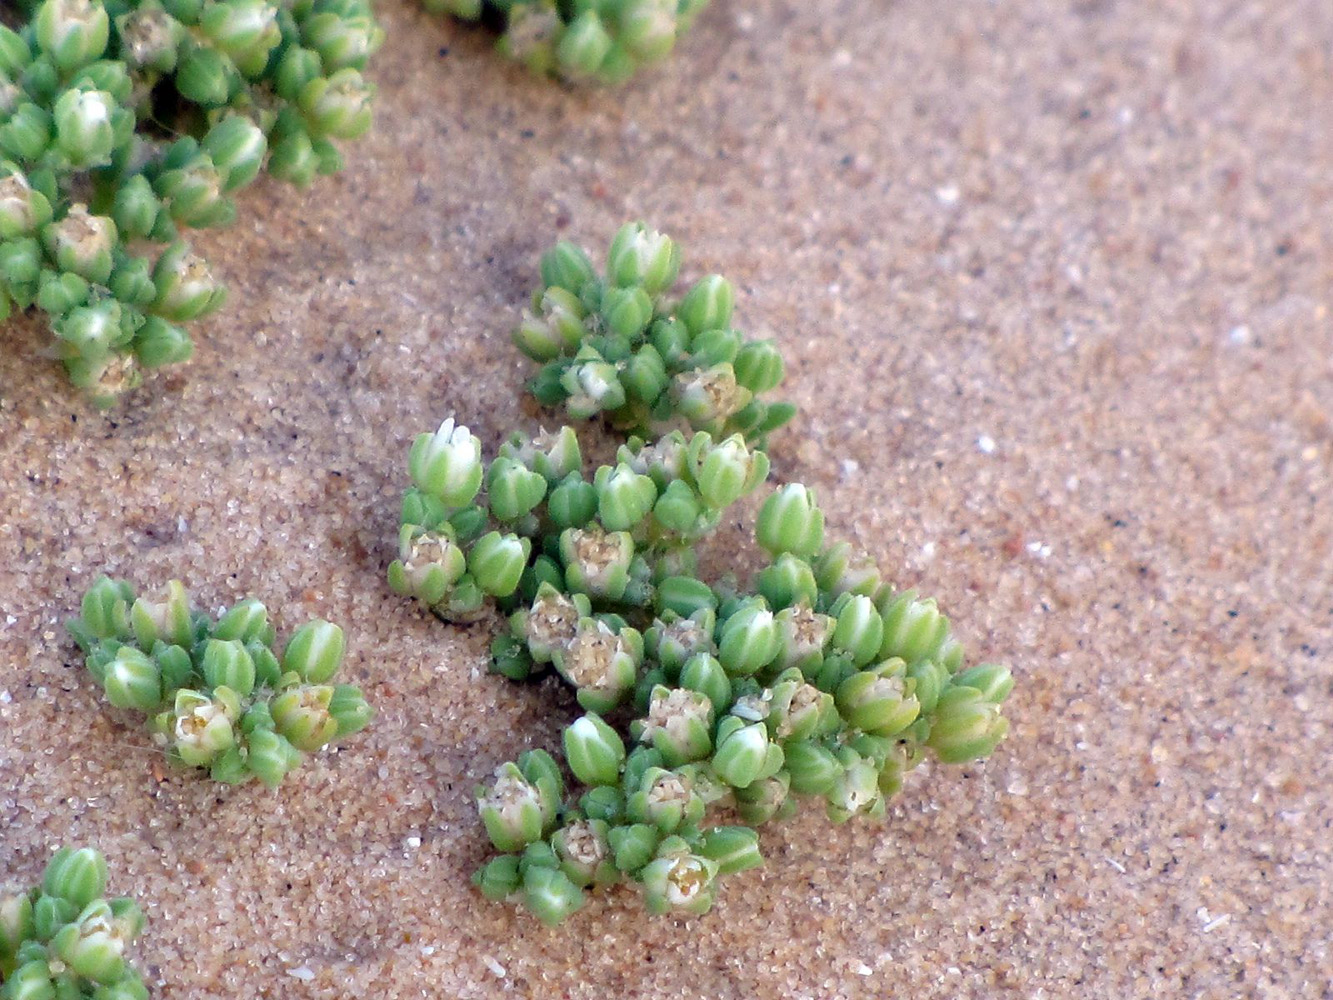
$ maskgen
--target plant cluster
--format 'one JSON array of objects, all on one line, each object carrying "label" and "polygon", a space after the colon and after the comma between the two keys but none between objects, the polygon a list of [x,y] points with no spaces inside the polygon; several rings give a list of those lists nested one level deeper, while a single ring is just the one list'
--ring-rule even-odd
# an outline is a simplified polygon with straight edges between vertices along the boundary
[{"label": "plant cluster", "polygon": [[42,883],[24,894],[0,895],[0,1000],[147,1000],[148,991],[124,955],[128,946],[142,931],[145,918],[131,898],[103,899],[108,871],[103,856],[92,848],[66,849],[55,852],[45,871]]},{"label": "plant cluster", "polygon": [[101,577],[83,597],[81,616],[66,623],[69,631],[86,655],[86,664],[113,706],[145,713],[155,743],[180,765],[208,769],[213,779],[234,785],[254,777],[273,788],[310,753],[366,727],[373,713],[357,687],[331,683],[343,659],[343,630],[328,621],[313,620],[294,632],[279,656],[265,606],[253,598],[241,601],[215,620],[192,608],[183,584],[172,580],[155,599],[137,597],[128,582]]},{"label": "plant cluster", "polygon": [[141,381],[141,370],[188,359],[193,342],[181,326],[220,307],[226,290],[181,239],[182,231],[228,225],[236,216],[233,196],[265,170],[299,186],[342,167],[335,141],[359,137],[370,125],[373,88],[360,74],[383,37],[365,0],[21,0],[17,6],[27,20],[15,30],[0,24],[0,322],[13,306],[38,308],[48,315],[58,352],[73,382],[104,404]]},{"label": "plant cluster", "polygon": [[[720,877],[761,864],[756,826],[793,811],[798,796],[818,798],[832,822],[882,814],[907,773],[928,756],[953,765],[987,756],[1008,731],[1000,706],[1013,685],[1008,668],[993,663],[966,667],[962,648],[935,602],[885,585],[873,563],[845,543],[825,544],[824,519],[811,490],[795,482],[768,496],[756,521],[756,540],[770,558],[747,591],[729,577],[712,584],[699,579],[696,545],[716,529],[724,510],[766,481],[768,454],[725,418],[688,436],[679,427],[650,442],[634,436],[590,476],[583,472],[579,440],[571,428],[509,438],[488,465],[477,437],[451,420],[414,440],[408,463],[412,483],[403,500],[399,557],[388,570],[392,588],[422,601],[445,620],[469,621],[493,607],[508,615],[508,629],[492,643],[492,669],[518,681],[552,669],[573,689],[584,712],[563,734],[564,764],[583,791],[567,793],[561,768],[549,753],[535,749],[502,766],[476,796],[480,817],[499,855],[473,879],[488,898],[518,898],[545,923],[557,923],[583,904],[585,890],[630,880],[640,886],[649,910],[700,913],[711,907]],[[635,224],[620,231],[605,281],[596,280],[583,252],[563,243],[542,259],[541,316],[528,314],[514,338],[529,354],[548,361],[537,381],[538,398],[567,406],[577,396],[576,355],[621,335],[607,330],[603,305],[611,288],[667,287],[676,276],[676,253],[669,241]],[[719,309],[721,279],[705,279],[664,315],[696,337],[727,329],[731,294]],[[614,423],[644,430],[669,422],[679,411],[653,409],[652,392],[630,408],[628,391],[620,403],[578,409],[577,417],[606,411]],[[600,361],[599,386],[633,380],[635,350],[658,349],[641,338],[627,357]],[[585,305],[562,333],[566,304],[542,306],[554,289]],[[721,808],[730,808],[741,824],[719,824]],[[567,395],[543,395],[542,386],[558,383]],[[696,310],[716,320],[685,322]]]},{"label": "plant cluster", "polygon": [[538,73],[555,75],[568,80],[614,84],[623,82],[643,67],[664,59],[692,24],[709,0],[422,0],[426,10],[498,26],[502,34],[497,46],[502,53]]},{"label": "plant cluster", "polygon": [[576,421],[603,414],[613,427],[652,440],[673,426],[685,426],[723,438],[738,433],[762,448],[768,434],[792,418],[796,407],[759,398],[779,386],[785,373],[781,356],[772,340],[748,340],[732,326],[734,294],[731,284],[719,274],[703,277],[678,298],[671,295],[681,263],[681,253],[672,239],[637,222],[620,228],[609,249],[604,277],[599,278],[587,254],[573,243],[561,242],[541,257],[541,283],[512,338],[519,350],[542,365],[529,388],[542,405],[561,408]]}]

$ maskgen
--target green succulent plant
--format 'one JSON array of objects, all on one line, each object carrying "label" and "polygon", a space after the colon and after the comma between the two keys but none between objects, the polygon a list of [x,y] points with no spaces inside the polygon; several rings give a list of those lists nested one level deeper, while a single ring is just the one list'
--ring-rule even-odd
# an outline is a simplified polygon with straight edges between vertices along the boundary
[{"label": "green succulent plant", "polygon": [[156,596],[136,596],[128,582],[102,577],[84,595],[81,615],[66,626],[86,656],[86,665],[112,706],[144,713],[155,743],[178,765],[207,769],[215,780],[235,784],[255,778],[273,788],[309,754],[368,725],[373,713],[357,687],[333,683],[344,654],[343,630],[328,621],[314,620],[298,629],[279,652],[265,606],[251,597],[224,612],[217,620],[193,608],[183,585],[173,580]]},{"label": "green succulent plant", "polygon": [[228,225],[236,218],[235,195],[262,172],[301,186],[342,166],[336,142],[359,137],[369,126],[374,89],[361,74],[383,37],[367,0],[19,0],[12,27],[0,23],[0,323],[17,307],[46,313],[59,355],[73,382],[104,406],[141,381],[143,370],[188,359],[194,346],[183,326],[221,307],[226,290],[184,240],[186,231]]},{"label": "green succulent plant", "polygon": [[624,82],[641,68],[664,59],[706,5],[708,0],[422,0],[427,11],[500,26],[499,51],[537,73],[554,75],[569,80],[613,84]]},{"label": "green succulent plant", "polygon": [[147,1000],[148,990],[125,956],[128,947],[144,928],[144,914],[130,898],[104,899],[108,868],[102,854],[92,848],[64,849],[53,854],[40,884],[26,892],[8,895],[0,891],[0,1000],[42,1000],[48,998],[91,998],[95,1000]]}]

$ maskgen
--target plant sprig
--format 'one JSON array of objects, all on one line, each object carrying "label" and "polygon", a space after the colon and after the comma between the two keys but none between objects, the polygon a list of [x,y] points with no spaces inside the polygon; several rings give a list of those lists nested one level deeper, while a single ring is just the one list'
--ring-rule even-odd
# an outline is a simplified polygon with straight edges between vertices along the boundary
[{"label": "plant sprig", "polygon": [[86,655],[86,666],[113,706],[145,713],[155,743],[180,765],[206,769],[215,780],[236,785],[254,778],[273,788],[304,759],[334,740],[355,734],[369,723],[372,712],[357,686],[332,683],[345,654],[342,629],[327,621],[313,620],[294,632],[279,655],[265,605],[252,597],[235,605],[215,620],[192,607],[182,583],[172,580],[156,597],[136,596],[129,582],[101,577],[83,597],[81,616],[66,623],[69,631]]}]

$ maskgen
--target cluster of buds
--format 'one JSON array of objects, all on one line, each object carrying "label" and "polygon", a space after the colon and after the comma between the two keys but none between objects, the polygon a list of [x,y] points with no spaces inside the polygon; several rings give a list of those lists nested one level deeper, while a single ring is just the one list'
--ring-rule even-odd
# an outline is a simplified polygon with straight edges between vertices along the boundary
[{"label": "cluster of buds", "polygon": [[615,461],[585,476],[577,433],[568,426],[532,437],[517,433],[504,443],[494,461],[483,462],[481,442],[450,418],[436,432],[420,434],[410,450],[409,469],[413,485],[403,499],[398,558],[389,567],[389,583],[396,592],[419,599],[445,620],[469,622],[493,606],[513,615],[513,635],[500,638],[496,651],[510,677],[526,678],[535,667],[550,664],[585,690],[584,697],[603,712],[626,696],[642,656],[643,637],[618,614],[594,614],[594,609],[652,606],[661,582],[693,568],[693,542],[714,529],[726,508],[765,481],[769,466],[766,454],[749,447],[739,433],[718,442],[709,432],[671,433],[650,446],[635,438],[620,447]]},{"label": "cluster of buds", "polygon": [[97,1000],[147,1000],[148,992],[139,976],[126,959],[126,948],[143,931],[144,915],[130,898],[104,900],[107,872],[104,856],[92,848],[64,849],[53,854],[40,885],[24,893],[8,895],[0,891],[0,998],[7,1000],[40,1000],[90,998]]},{"label": "cluster of buds", "polygon": [[[910,770],[929,757],[956,765],[989,755],[1008,731],[1000,707],[1013,685],[1008,667],[990,663],[965,668],[962,649],[934,602],[884,585],[873,565],[843,544],[825,546],[822,515],[810,490],[794,483],[769,496],[759,514],[755,535],[772,560],[757,576],[754,593],[741,593],[732,585],[709,586],[688,573],[659,579],[649,608],[543,581],[530,608],[511,617],[512,634],[499,645],[496,668],[509,675],[517,646],[534,662],[553,661],[587,712],[563,732],[564,763],[584,792],[566,797],[560,767],[544,751],[532,751],[498,770],[494,782],[476,791],[480,816],[500,856],[485,864],[473,880],[489,898],[517,898],[546,923],[556,923],[582,906],[586,890],[630,880],[640,887],[651,912],[703,913],[711,906],[720,877],[761,864],[757,825],[791,814],[799,796],[817,799],[835,824],[860,815],[878,819]],[[625,700],[633,703],[635,717],[622,734],[602,716]],[[715,809],[729,808],[742,825],[716,825]],[[589,618],[590,599],[606,610]]]},{"label": "cluster of buds", "polygon": [[366,727],[373,713],[357,687],[332,683],[344,656],[344,636],[339,626],[318,619],[297,629],[279,655],[265,606],[255,599],[243,600],[215,619],[193,608],[183,585],[172,580],[156,598],[136,597],[128,582],[101,577],[83,598],[81,615],[66,625],[86,656],[86,664],[114,707],[142,711],[148,718],[154,741],[172,760],[184,766],[206,768],[215,780],[235,784],[254,778],[273,788],[310,753]]},{"label": "cluster of buds", "polygon": [[568,80],[616,84],[629,78],[640,68],[665,58],[702,10],[708,0],[489,0],[422,0],[426,10],[463,19],[503,25],[498,47],[502,53],[538,73],[555,75]]},{"label": "cluster of buds", "polygon": [[561,242],[541,257],[541,283],[512,338],[522,353],[543,365],[529,388],[542,405],[562,407],[569,417],[582,420],[601,414],[616,428],[651,439],[673,426],[685,426],[725,438],[737,433],[762,448],[768,434],[795,415],[791,404],[760,399],[784,378],[783,360],[772,340],[748,340],[732,326],[733,286],[718,274],[703,277],[678,298],[670,294],[680,267],[680,251],[670,238],[637,222],[622,226],[610,246],[605,277],[598,277],[586,252],[569,242]]},{"label": "cluster of buds", "polygon": [[[181,326],[220,307],[226,293],[206,264],[181,241],[181,231],[227,225],[236,217],[233,195],[263,171],[301,186],[342,166],[336,141],[358,137],[369,127],[373,89],[360,74],[383,38],[366,0],[18,0],[27,22],[15,30],[0,24],[0,323],[15,306],[47,313],[59,355],[74,382],[103,404],[140,382],[143,370],[188,359],[193,342]],[[166,247],[149,258],[134,251],[153,244]]]}]

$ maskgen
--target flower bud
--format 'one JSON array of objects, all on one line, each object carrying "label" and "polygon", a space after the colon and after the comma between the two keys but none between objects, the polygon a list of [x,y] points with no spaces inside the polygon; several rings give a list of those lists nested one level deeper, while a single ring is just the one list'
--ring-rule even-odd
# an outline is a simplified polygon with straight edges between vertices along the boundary
[{"label": "flower bud", "polygon": [[487,473],[487,499],[491,515],[502,521],[516,521],[531,511],[546,496],[547,482],[543,476],[526,468],[516,460],[501,455],[492,462]]},{"label": "flower bud", "polygon": [[246,742],[247,748],[246,763],[249,770],[269,789],[277,787],[285,776],[297,767],[301,760],[301,754],[286,738],[268,728],[257,728],[248,734]]},{"label": "flower bud", "polygon": [[935,659],[949,635],[949,620],[939,612],[934,599],[918,599],[915,589],[894,595],[886,589],[876,600],[884,623],[884,633],[878,658],[898,657],[909,663],[924,659]]},{"label": "flower bud", "polygon": [[562,72],[572,77],[590,76],[596,73],[613,44],[611,36],[595,11],[586,10],[574,18],[567,26],[556,47],[556,56]]},{"label": "flower bud", "polygon": [[556,856],[560,870],[577,886],[597,885],[602,886],[614,883],[620,876],[610,858],[611,851],[607,840],[608,824],[601,820],[575,819],[556,832],[551,839],[551,846]]},{"label": "flower bud", "polygon": [[574,637],[566,648],[554,651],[553,662],[556,669],[576,690],[577,700],[585,709],[600,713],[608,712],[622,702],[634,688],[638,667],[642,660],[642,639],[638,632],[627,627],[614,632],[605,622],[590,617],[580,620]]},{"label": "flower bud", "polygon": [[447,535],[424,530],[411,523],[403,525],[400,531],[400,558],[389,566],[388,580],[395,593],[416,598],[431,606],[441,602],[467,569],[464,553]]},{"label": "flower bud", "polygon": [[312,182],[318,171],[318,158],[309,135],[303,131],[298,131],[273,140],[267,171],[278,179],[302,188],[306,187]]},{"label": "flower bud", "polygon": [[1008,732],[1008,721],[1001,715],[999,706],[977,688],[955,684],[941,693],[932,722],[927,744],[943,763],[960,764],[988,756]]},{"label": "flower bud", "polygon": [[103,669],[101,679],[108,699],[114,707],[131,708],[146,713],[151,712],[158,708],[163,695],[161,670],[152,658],[131,646],[122,646]]},{"label": "flower bud", "polygon": [[23,36],[4,25],[0,25],[0,75],[18,77],[27,66],[32,62],[33,54]]},{"label": "flower bud", "polygon": [[652,746],[661,755],[664,766],[673,767],[706,758],[712,750],[712,725],[715,711],[713,702],[701,692],[679,688],[670,690],[663,685],[652,689],[647,717],[636,721],[631,726],[631,734],[637,739]]},{"label": "flower bud", "polygon": [[705,806],[703,799],[694,791],[692,778],[688,771],[673,771],[655,767],[648,767],[626,798],[626,814],[631,821],[655,827],[661,834],[670,834],[684,826],[696,825],[703,817]]},{"label": "flower bud", "polygon": [[519,862],[518,855],[506,854],[493,859],[474,873],[471,880],[486,898],[493,901],[502,901],[517,891],[520,885]]},{"label": "flower bud", "polygon": [[582,907],[585,900],[582,891],[559,868],[531,867],[523,875],[521,890],[523,904],[547,926],[555,926]]},{"label": "flower bud", "polygon": [[336,685],[328,705],[328,712],[337,725],[336,734],[339,738],[357,733],[366,727],[373,717],[373,711],[365,699],[360,689],[352,685]]},{"label": "flower bud", "polygon": [[733,435],[713,446],[710,434],[704,432],[694,435],[689,451],[692,472],[704,500],[715,510],[721,510],[752,491],[768,476],[769,462],[765,451],[750,451],[741,435]]},{"label": "flower bud", "polygon": [[685,841],[678,837],[669,837],[660,844],[655,859],[643,868],[638,877],[643,887],[646,907],[654,914],[663,914],[673,910],[701,915],[711,909],[719,867],[716,862],[691,852]]},{"label": "flower bud", "polygon": [[657,496],[657,489],[649,477],[637,474],[628,465],[620,464],[615,467],[605,466],[598,470],[594,482],[598,500],[598,516],[604,528],[613,532],[628,530],[641,522],[652,508]]},{"label": "flower bud", "polygon": [[117,34],[119,39],[118,55],[131,70],[148,70],[158,73],[170,73],[176,66],[179,47],[185,34],[184,27],[157,4],[144,4],[116,19]]},{"label": "flower bud", "polygon": [[379,49],[384,39],[384,32],[375,22],[368,9],[363,13],[352,13],[346,10],[327,10],[306,18],[301,25],[303,42],[318,52],[325,66],[332,70],[347,68],[364,69],[369,57]]},{"label": "flower bud", "polygon": [[735,375],[733,363],[743,343],[742,334],[738,331],[727,329],[707,330],[694,338],[691,345],[691,361],[694,367],[703,368],[725,364],[730,366],[730,372]]},{"label": "flower bud", "polygon": [[791,789],[801,795],[825,795],[831,790],[842,775],[843,765],[832,751],[821,743],[807,740],[793,740],[785,745],[785,766],[790,777]]},{"label": "flower bud", "polygon": [[434,434],[424,433],[415,438],[409,457],[409,469],[413,482],[423,491],[437,497],[449,506],[460,507],[472,501],[480,488],[483,476],[480,441],[464,426],[455,424],[453,418],[446,419]]},{"label": "flower bud", "polygon": [[40,50],[65,74],[97,59],[105,52],[109,38],[109,18],[102,3],[91,0],[46,0],[39,8],[34,21],[34,38]]},{"label": "flower bud", "polygon": [[732,285],[724,278],[718,275],[709,275],[699,280],[686,294],[677,308],[676,315],[686,326],[693,337],[708,330],[727,329],[730,325],[734,301]]},{"label": "flower bud", "polygon": [[905,663],[895,658],[851,675],[838,686],[835,695],[836,705],[841,716],[849,726],[873,734],[887,737],[895,735],[913,723],[920,713],[920,703],[908,689],[905,676]]},{"label": "flower bud", "polygon": [[505,763],[496,770],[494,780],[488,789],[478,785],[476,796],[478,810],[490,838],[498,850],[509,852],[522,850],[529,844],[544,837],[554,822],[562,791],[559,772],[550,756],[543,751],[531,751],[521,756],[518,763]]},{"label": "flower bud", "polygon": [[258,640],[272,642],[272,633],[265,605],[257,599],[249,598],[236,604],[222,615],[212,630],[212,638],[220,640],[237,640],[243,643]]},{"label": "flower bud", "polygon": [[580,350],[575,362],[560,376],[559,383],[566,395],[565,406],[570,415],[576,419],[587,419],[604,410],[616,410],[627,402],[624,389],[620,382],[616,367],[602,359],[591,349]]},{"label": "flower bud", "polygon": [[701,693],[716,707],[730,705],[732,698],[732,684],[721,664],[715,657],[702,652],[692,656],[679,671],[679,683],[680,687]]},{"label": "flower bud", "polygon": [[[648,293],[640,286],[628,287],[613,287],[606,289],[602,296],[600,312],[604,326],[609,333],[626,341],[634,340],[646,329],[653,317],[653,302]],[[652,399],[658,394],[653,392]],[[665,387],[664,376],[662,386]]]},{"label": "flower bud", "polygon": [[162,253],[153,269],[153,281],[158,293],[152,307],[153,314],[171,322],[183,322],[198,318],[219,308],[225,299],[226,291],[214,278],[205,259],[191,253],[184,243],[175,243]]},{"label": "flower bud", "polygon": [[256,677],[255,664],[242,642],[235,640],[223,640],[212,638],[205,643],[202,667],[203,677],[211,687],[227,687],[241,697],[247,697],[254,689]]},{"label": "flower bud", "polygon": [[830,612],[837,619],[831,641],[832,647],[848,654],[855,665],[861,666],[876,658],[880,650],[884,629],[882,620],[871,598],[858,594],[844,594],[834,605]]},{"label": "flower bud", "polygon": [[9,240],[35,233],[50,220],[52,213],[50,203],[43,194],[33,188],[27,178],[14,164],[0,162],[0,212],[0,238]]},{"label": "flower bud", "polygon": [[175,223],[188,228],[209,228],[229,225],[235,218],[235,204],[224,192],[224,176],[206,152],[197,152],[182,163],[160,174],[154,184],[154,191],[162,200],[166,210]]},{"label": "flower bud", "polygon": [[542,255],[540,262],[541,279],[545,288],[559,287],[577,295],[590,283],[596,280],[595,271],[585,251],[569,241],[561,241]]},{"label": "flower bud", "polygon": [[298,750],[309,752],[317,751],[338,735],[338,723],[328,710],[335,690],[329,685],[303,685],[285,691],[274,699],[270,707],[276,730]]},{"label": "flower bud", "polygon": [[671,611],[683,617],[689,617],[701,610],[715,611],[718,603],[717,595],[709,585],[691,576],[671,576],[660,581],[655,594],[655,606],[659,614]]},{"label": "flower bud", "polygon": [[151,648],[159,639],[171,645],[188,646],[193,642],[193,628],[189,598],[182,583],[174,579],[164,587],[158,600],[150,600],[145,596],[134,601],[130,611],[130,620],[137,641],[141,647]]},{"label": "flower bud", "polygon": [[720,427],[724,421],[747,405],[752,397],[751,392],[738,384],[730,364],[722,363],[713,366],[677,375],[671,386],[672,399],[676,412],[696,428]]},{"label": "flower bud", "polygon": [[194,691],[184,689],[177,692],[170,720],[171,734],[174,748],[185,763],[194,766],[209,766],[217,755],[235,743],[231,714],[234,709],[218,691],[212,699]]},{"label": "flower bud", "polygon": [[51,142],[54,125],[53,116],[46,110],[31,102],[21,102],[0,128],[0,152],[7,157],[23,162],[33,162],[39,160],[46,152]]},{"label": "flower bud", "polygon": [[746,342],[739,350],[733,364],[738,383],[756,395],[776,388],[782,381],[785,374],[784,363],[775,343],[770,340]]},{"label": "flower bud", "polygon": [[736,812],[745,823],[755,826],[765,823],[791,809],[794,804],[789,799],[790,777],[785,771],[780,771],[773,776],[755,781],[745,788],[733,790]]},{"label": "flower bud", "polygon": [[[84,595],[81,606],[81,617],[70,624],[80,626],[80,631],[75,633],[77,638],[81,634],[94,639],[107,638],[125,640],[130,637],[129,607],[135,597],[127,581],[115,581],[104,575],[97,580]],[[89,647],[82,640],[80,644],[85,650]]]},{"label": "flower bud", "polygon": [[148,179],[142,175],[135,175],[122,182],[116,192],[110,214],[118,229],[127,239],[146,239],[155,229],[162,206]]},{"label": "flower bud", "polygon": [[816,503],[813,491],[798,482],[783,487],[768,497],[761,508],[756,524],[756,538],[760,545],[774,557],[787,552],[808,560],[821,549],[823,539],[824,517]]},{"label": "flower bud", "polygon": [[627,0],[619,18],[620,31],[617,36],[631,57],[642,62],[654,62],[666,56],[674,45],[677,35],[677,0]]},{"label": "flower bud", "polygon": [[933,713],[940,695],[950,682],[950,676],[947,668],[930,660],[920,660],[907,667],[906,677],[912,684],[913,693],[920,705],[921,716],[927,716]]},{"label": "flower bud", "polygon": [[342,661],[345,649],[344,633],[340,627],[327,621],[317,619],[307,623],[297,630],[288,641],[282,656],[282,671],[295,673],[300,679],[310,684],[324,684],[335,675]]},{"label": "flower bud", "polygon": [[112,96],[104,91],[73,89],[64,92],[56,102],[53,111],[56,145],[74,168],[80,169],[103,165],[109,162],[116,142],[116,130],[113,116],[116,106]]},{"label": "flower bud", "polygon": [[564,729],[563,741],[566,760],[575,777],[585,785],[615,785],[619,782],[620,769],[625,760],[625,748],[620,736],[595,713],[589,712]]},{"label": "flower bud", "polygon": [[5,1000],[54,1000],[57,996],[56,989],[48,958],[44,954],[22,963],[5,980]]},{"label": "flower bud", "polygon": [[806,561],[789,553],[783,553],[776,558],[772,564],[760,571],[757,577],[757,589],[773,608],[788,609],[798,606],[808,609],[816,603],[819,593],[813,570]]},{"label": "flower bud", "polygon": [[629,398],[647,407],[654,407],[668,386],[669,382],[665,364],[655,348],[650,344],[642,344],[621,364],[620,381]]},{"label": "flower bud", "polygon": [[763,859],[759,849],[758,832],[747,826],[722,826],[708,830],[705,834],[700,852],[703,856],[717,865],[717,875],[724,876],[761,866]]},{"label": "flower bud", "polygon": [[977,689],[989,701],[997,705],[1003,702],[1011,691],[1014,685],[1013,677],[1008,667],[1002,664],[982,664],[960,672],[953,676],[952,682],[954,686],[964,686]]},{"label": "flower bud", "polygon": [[838,542],[822,553],[816,564],[816,577],[820,588],[837,596],[848,593],[876,596],[881,585],[878,569],[874,562],[866,556],[857,554],[848,542]]},{"label": "flower bud", "polygon": [[680,251],[671,239],[655,230],[651,230],[641,222],[631,222],[622,227],[614,237],[608,255],[608,279],[619,287],[640,286],[652,297],[671,287],[675,280],[680,266]]},{"label": "flower bud", "polygon": [[831,788],[826,794],[826,814],[832,823],[842,823],[857,815],[882,816],[885,808],[884,798],[878,786],[878,773],[872,763],[862,757],[850,748],[845,747],[837,754],[842,770]]},{"label": "flower bud", "polygon": [[531,549],[531,542],[514,534],[501,535],[498,531],[493,531],[476,541],[467,554],[467,569],[481,591],[490,596],[507,597],[517,589]]},{"label": "flower bud", "polygon": [[242,73],[249,77],[257,77],[267,63],[269,54],[282,40],[282,33],[278,23],[276,7],[265,0],[229,0],[225,3],[210,3],[204,7],[199,18],[198,29],[217,50],[233,60]]},{"label": "flower bud", "polygon": [[735,716],[727,716],[718,726],[715,749],[711,761],[712,769],[720,779],[734,788],[745,788],[757,780],[774,775],[783,766],[784,755],[781,747],[769,741],[767,730],[762,721],[748,724]]},{"label": "flower bud", "polygon": [[128,935],[118,924],[108,903],[103,900],[94,900],[82,911],[76,921],[63,927],[51,941],[50,950],[76,974],[97,983],[110,984],[125,976],[125,964],[123,955]]},{"label": "flower bud", "polygon": [[634,556],[634,542],[627,531],[607,532],[594,525],[584,529],[575,528],[565,529],[560,536],[559,545],[561,557],[565,564],[565,583],[571,591],[614,601],[622,598],[629,583],[629,569]]},{"label": "flower bud", "polygon": [[32,900],[27,894],[0,895],[0,961],[10,965],[23,944],[34,936]]},{"label": "flower bud", "polygon": [[816,737],[832,731],[840,723],[833,696],[808,683],[796,672],[780,677],[771,690],[770,711],[767,720],[770,731],[775,739],[785,745],[789,740],[802,740]]},{"label": "flower bud", "polygon": [[595,487],[581,478],[577,473],[573,473],[551,491],[547,504],[547,512],[556,528],[586,528],[597,513],[598,499]]},{"label": "flower bud", "polygon": [[42,230],[42,240],[50,257],[61,270],[77,274],[93,283],[105,284],[112,273],[113,251],[118,243],[116,225],[110,217],[91,215],[83,205],[75,204],[61,221],[47,224]]},{"label": "flower bud", "polygon": [[354,68],[336,70],[330,77],[319,77],[306,84],[302,89],[297,102],[304,113],[312,135],[339,139],[354,139],[363,134],[370,126],[372,114],[371,103],[375,90]]},{"label": "flower bud", "polygon": [[773,661],[781,651],[781,641],[772,612],[759,600],[753,600],[730,616],[722,626],[718,644],[718,658],[729,676],[736,677],[752,675]]},{"label": "flower bud", "polygon": [[262,167],[267,150],[267,140],[262,130],[250,120],[240,115],[235,115],[226,118],[211,128],[201,143],[201,149],[210,159],[221,181],[221,190],[227,192],[233,191],[252,183]]},{"label": "flower bud", "polygon": [[68,902],[77,910],[83,909],[102,896],[106,888],[107,868],[105,860],[101,853],[92,848],[73,849],[63,848],[56,852],[46,866],[42,887],[43,893]]}]

